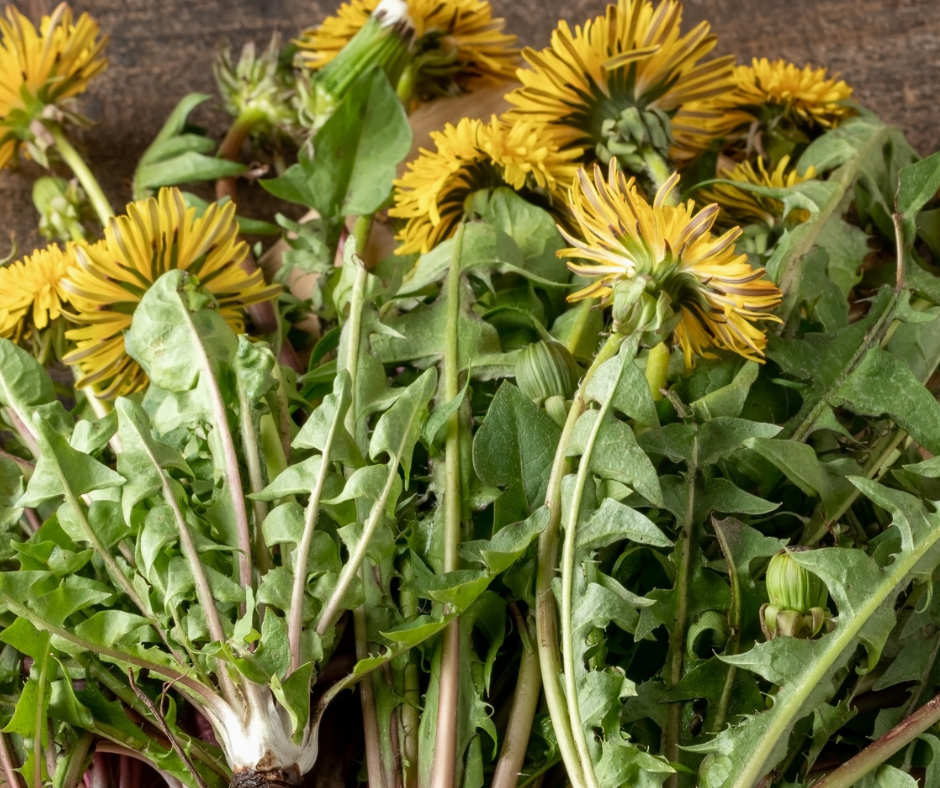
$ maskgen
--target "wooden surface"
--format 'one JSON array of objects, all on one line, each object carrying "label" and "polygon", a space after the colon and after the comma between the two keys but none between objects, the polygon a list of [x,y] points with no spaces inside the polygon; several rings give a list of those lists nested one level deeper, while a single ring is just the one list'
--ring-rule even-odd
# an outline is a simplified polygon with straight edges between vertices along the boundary
[{"label": "wooden surface", "polygon": [[[83,136],[88,156],[116,207],[130,199],[129,183],[136,161],[179,98],[190,91],[216,93],[210,65],[218,43],[227,40],[237,48],[250,39],[262,45],[276,29],[286,38],[318,22],[335,7],[321,0],[73,0],[75,9],[91,13],[112,38],[107,50],[110,66],[89,91],[84,111],[99,124]],[[940,149],[940,0],[685,0],[685,29],[706,18],[719,38],[718,51],[736,54],[744,62],[757,55],[830,66],[854,87],[858,99],[904,130],[922,155]],[[545,46],[557,17],[577,23],[604,10],[604,0],[492,0],[496,8],[525,45]],[[36,221],[29,191],[34,169],[26,167],[19,173],[0,172],[0,209],[4,234],[15,232],[22,250],[40,243],[34,229]],[[192,117],[221,137],[226,120],[218,110],[202,106]],[[19,7],[34,18],[55,6],[53,0],[20,0]],[[0,255],[6,247],[0,237]]]}]

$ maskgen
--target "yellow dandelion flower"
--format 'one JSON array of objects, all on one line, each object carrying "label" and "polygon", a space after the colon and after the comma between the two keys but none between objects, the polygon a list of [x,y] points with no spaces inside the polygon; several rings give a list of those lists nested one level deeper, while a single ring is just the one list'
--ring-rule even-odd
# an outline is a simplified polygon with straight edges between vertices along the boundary
[{"label": "yellow dandelion flower", "polygon": [[695,356],[713,357],[708,348],[730,350],[752,360],[761,361],[766,343],[765,333],[753,323],[759,320],[780,320],[770,313],[781,301],[781,291],[765,277],[764,269],[752,269],[745,254],[736,254],[733,244],[742,231],[737,227],[717,237],[711,232],[720,208],[714,203],[696,213],[693,201],[677,205],[668,204],[679,177],[674,174],[658,191],[651,205],[639,192],[634,177],[628,180],[612,160],[606,182],[600,167],[595,164],[593,182],[582,169],[570,190],[569,203],[580,230],[578,237],[559,228],[572,247],[559,252],[559,256],[583,260],[567,264],[573,273],[596,279],[591,285],[568,297],[570,301],[599,297],[602,303],[610,303],[616,284],[642,276],[649,277],[658,291],[668,294],[674,311],[682,316],[673,337],[683,351],[687,366],[692,366]]},{"label": "yellow dandelion flower", "polygon": [[523,56],[531,68],[517,72],[523,86],[509,94],[508,100],[515,105],[514,115],[529,117],[557,128],[562,145],[576,145],[603,158],[617,156],[632,169],[640,169],[644,150],[651,149],[664,159],[675,141],[688,144],[687,136],[707,133],[696,114],[683,114],[683,108],[729,91],[733,57],[701,61],[715,47],[716,39],[704,21],[684,36],[680,31],[682,6],[677,0],[664,0],[656,7],[648,0],[618,0],[605,14],[571,30],[563,20],[552,34],[551,45],[540,51],[525,49]]},{"label": "yellow dandelion flower", "polygon": [[30,328],[42,330],[63,313],[63,305],[69,302],[69,296],[62,283],[71,263],[70,253],[57,246],[51,246],[38,250],[23,260],[0,268],[0,337],[17,340],[30,333]]},{"label": "yellow dandelion flower", "polygon": [[73,24],[71,8],[62,2],[50,16],[43,17],[38,32],[30,21],[12,6],[7,8],[5,19],[0,16],[0,168],[9,164],[21,143],[32,141],[31,123],[45,114],[48,107],[54,107],[61,113],[68,114],[69,101],[85,91],[90,80],[106,68],[106,60],[100,56],[107,41],[107,36],[99,38],[99,26],[85,13]]},{"label": "yellow dandelion flower", "polygon": [[[737,224],[759,224],[772,228],[787,217],[783,216],[784,206],[782,201],[729,183],[714,185],[701,190],[697,196],[700,204],[717,203],[722,210],[717,219],[718,224],[726,226]],[[720,178],[738,183],[771,188],[787,188],[815,178],[815,167],[810,167],[801,176],[795,168],[790,168],[790,156],[784,156],[774,170],[768,172],[762,159],[758,159],[756,170],[752,163],[747,161],[737,163],[732,170],[724,169],[719,171]],[[789,218],[799,224],[810,216],[803,208],[791,211]]]},{"label": "yellow dandelion flower", "polygon": [[528,121],[509,122],[493,116],[488,124],[479,120],[464,118],[455,126],[448,123],[442,132],[431,132],[437,150],[422,149],[419,157],[408,165],[408,170],[395,184],[395,206],[388,212],[391,216],[408,220],[397,237],[401,241],[398,254],[424,253],[452,235],[465,213],[465,201],[476,191],[505,185],[544,201],[560,197],[573,178],[578,167],[572,163],[581,153],[578,149],[561,150],[548,129]]},{"label": "yellow dandelion flower", "polygon": [[768,128],[781,123],[794,124],[803,131],[822,130],[834,127],[856,111],[843,103],[852,97],[852,88],[836,76],[828,77],[826,68],[807,65],[802,69],[783,60],[770,61],[766,58],[755,58],[750,66],[742,65],[734,69],[735,90],[715,101],[715,106],[723,115],[722,125],[727,133],[744,132],[756,122]]},{"label": "yellow dandelion flower", "polygon": [[[414,95],[422,101],[436,96],[470,92],[483,86],[512,80],[519,62],[519,52],[513,47],[517,37],[503,32],[504,20],[493,17],[492,7],[484,0],[407,0],[408,12],[416,30],[413,49]],[[341,5],[335,16],[328,17],[319,27],[305,31],[297,42],[301,63],[313,69],[320,69],[332,60],[364,25],[379,4],[379,0],[351,0]]]},{"label": "yellow dandelion flower", "polygon": [[93,246],[75,247],[74,261],[63,284],[71,302],[72,320],[80,326],[67,332],[66,338],[75,342],[76,349],[64,357],[66,363],[79,366],[82,374],[76,386],[94,385],[103,399],[136,392],[147,384],[144,372],[125,352],[124,333],[130,326],[137,306],[150,285],[170,269],[182,269],[196,276],[203,287],[215,297],[224,320],[238,333],[244,330],[243,307],[275,297],[280,288],[265,285],[260,269],[250,274],[241,266],[249,251],[246,243],[239,239],[234,203],[211,204],[199,219],[194,208],[186,208],[181,191],[164,187],[155,197],[128,204],[126,215],[112,219],[105,231],[104,239]]}]

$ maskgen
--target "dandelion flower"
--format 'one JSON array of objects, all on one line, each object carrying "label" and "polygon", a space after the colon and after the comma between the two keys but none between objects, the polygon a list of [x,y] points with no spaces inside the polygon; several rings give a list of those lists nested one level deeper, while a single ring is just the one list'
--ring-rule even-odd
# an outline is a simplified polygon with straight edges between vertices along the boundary
[{"label": "dandelion flower", "polygon": [[770,61],[766,58],[755,58],[750,66],[737,66],[734,70],[735,89],[716,104],[732,114],[727,122],[746,126],[756,120],[767,122],[783,117],[805,127],[831,128],[855,112],[844,103],[852,97],[852,88],[836,76],[828,77],[826,67],[814,68],[810,65],[800,68],[783,60]]},{"label": "dandelion flower", "polygon": [[54,108],[53,116],[81,120],[70,111],[71,100],[86,90],[91,79],[105,69],[107,60],[100,57],[108,37],[99,37],[99,26],[86,14],[82,14],[73,25],[72,10],[63,2],[48,16],[43,17],[38,32],[31,21],[13,7],[7,7],[5,19],[0,16],[0,169],[10,163],[22,143],[31,144],[35,139],[30,125],[37,119],[50,116],[50,108]]},{"label": "dandelion flower", "polygon": [[22,260],[0,268],[0,337],[17,341],[30,333],[30,328],[42,330],[63,313],[63,305],[69,302],[69,296],[62,283],[72,260],[68,252],[54,245],[37,251]]},{"label": "dandelion flower", "polygon": [[[408,0],[408,14],[415,27],[412,60],[413,95],[420,100],[427,100],[436,96],[467,93],[483,86],[512,80],[519,62],[518,50],[513,47],[516,37],[503,32],[504,20],[493,17],[492,6],[483,0]],[[341,5],[335,16],[328,17],[319,27],[305,31],[298,42],[300,61],[308,67],[317,70],[330,63],[364,25],[379,4],[379,0],[351,0]]]},{"label": "dandelion flower", "polygon": [[[784,205],[782,201],[730,183],[721,183],[702,189],[698,196],[699,203],[717,203],[722,209],[716,223],[725,226],[751,224],[761,224],[770,230],[789,217],[784,216]],[[749,161],[737,163],[733,169],[719,171],[719,178],[741,184],[781,189],[790,187],[815,178],[815,168],[809,167],[801,176],[795,168],[790,168],[790,156],[784,156],[775,169],[768,171],[762,159],[757,159],[757,168]],[[808,211],[797,209],[790,212],[789,218],[796,223],[801,223],[809,217]]]},{"label": "dandelion flower", "polygon": [[607,13],[571,30],[563,20],[552,34],[550,47],[539,51],[527,49],[522,53],[530,68],[517,72],[523,86],[509,94],[508,99],[516,108],[513,114],[556,126],[561,144],[579,146],[607,162],[612,155],[634,172],[650,166],[651,153],[665,160],[676,142],[689,144],[688,137],[709,134],[699,113],[683,113],[683,109],[729,91],[733,58],[725,57],[702,61],[717,43],[704,21],[684,36],[681,32],[681,4],[676,0],[664,0],[656,7],[648,0],[620,0],[607,8]]},{"label": "dandelion flower", "polygon": [[578,170],[573,161],[581,154],[578,149],[561,151],[550,130],[529,121],[510,123],[493,116],[488,124],[479,120],[463,118],[456,126],[448,124],[442,132],[431,132],[436,151],[422,149],[419,157],[408,165],[408,171],[395,184],[395,205],[389,212],[391,216],[409,220],[397,237],[402,242],[397,253],[427,252],[443,240],[451,236],[464,216],[466,199],[478,190],[507,185],[529,197],[537,196],[543,200],[559,199]]},{"label": "dandelion flower", "polygon": [[249,251],[245,242],[239,239],[234,204],[211,204],[199,219],[194,208],[186,208],[181,191],[164,187],[155,197],[128,204],[126,215],[111,219],[103,240],[93,246],[75,247],[75,260],[63,285],[74,313],[70,317],[78,326],[65,334],[77,347],[63,359],[81,370],[78,387],[94,385],[100,397],[108,399],[133,393],[146,385],[145,373],[125,351],[124,332],[130,327],[135,309],[148,288],[163,274],[172,269],[188,270],[217,301],[220,314],[236,333],[244,330],[243,307],[275,297],[280,288],[265,285],[259,269],[250,274],[241,267]]},{"label": "dandelion flower", "polygon": [[645,276],[653,290],[666,295],[679,319],[672,337],[682,349],[687,365],[691,367],[696,356],[712,358],[711,348],[729,350],[751,360],[761,361],[766,343],[765,333],[754,323],[761,320],[778,320],[770,311],[781,302],[781,291],[765,277],[764,269],[750,267],[746,255],[736,253],[733,244],[742,231],[737,227],[717,237],[711,232],[720,208],[715,203],[697,212],[692,201],[677,205],[668,204],[679,177],[675,174],[658,190],[652,205],[639,193],[635,178],[627,179],[612,160],[606,182],[600,167],[595,164],[593,182],[582,169],[570,190],[569,204],[579,229],[577,236],[559,228],[572,247],[559,252],[559,256],[581,259],[567,264],[573,272],[596,281],[568,298],[572,301],[600,297],[602,303],[610,303],[618,284]]}]

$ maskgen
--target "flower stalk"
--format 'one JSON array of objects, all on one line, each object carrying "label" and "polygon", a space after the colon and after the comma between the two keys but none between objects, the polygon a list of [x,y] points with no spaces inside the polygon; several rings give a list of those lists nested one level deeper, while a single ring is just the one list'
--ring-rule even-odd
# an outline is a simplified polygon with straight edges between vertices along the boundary
[{"label": "flower stalk", "polygon": [[[455,782],[457,755],[457,712],[459,700],[460,653],[460,621],[455,618],[445,629],[442,642],[438,702],[438,708],[445,711],[438,715],[434,748],[433,768],[430,784],[432,788],[450,788]],[[460,449],[460,416],[458,408],[448,419],[446,426],[443,549],[443,572],[452,572],[458,568],[458,549],[461,537],[462,519]],[[446,282],[447,306],[447,317],[443,364],[443,402],[450,402],[459,395],[459,337],[458,330],[460,313],[463,241],[466,225],[462,222],[457,228],[452,259]]]},{"label": "flower stalk", "polygon": [[56,123],[49,123],[45,126],[53,140],[56,148],[63,161],[67,164],[79,181],[87,196],[102,226],[107,226],[111,218],[115,215],[112,207],[98,181],[84,160],[68,139],[60,125]]},{"label": "flower stalk", "polygon": [[562,514],[561,485],[569,467],[566,453],[575,425],[585,407],[584,394],[586,387],[598,368],[615,355],[623,341],[623,336],[615,333],[607,339],[582,379],[571,406],[557,446],[547,488],[545,503],[551,516],[539,539],[536,584],[536,620],[538,639],[538,655],[546,701],[553,721],[560,751],[568,772],[568,777],[574,788],[584,788],[588,785],[568,710],[567,703],[561,684],[562,669],[557,624],[557,611],[552,584],[557,572],[559,544],[559,528]]}]

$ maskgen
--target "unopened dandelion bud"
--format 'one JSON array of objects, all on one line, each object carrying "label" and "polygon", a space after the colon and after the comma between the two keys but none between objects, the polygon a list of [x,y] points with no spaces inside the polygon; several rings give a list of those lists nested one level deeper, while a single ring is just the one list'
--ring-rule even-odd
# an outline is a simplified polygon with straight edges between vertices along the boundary
[{"label": "unopened dandelion bud", "polygon": [[305,99],[307,121],[314,132],[323,125],[356,82],[373,67],[377,66],[385,72],[391,84],[396,86],[410,61],[415,37],[415,29],[405,0],[382,0],[371,15],[368,21],[328,64],[315,74],[312,85]]},{"label": "unopened dandelion bud", "polygon": [[518,358],[516,366],[516,381],[521,391],[534,401],[540,403],[554,397],[559,397],[563,400],[568,400],[573,396],[580,378],[580,370],[574,358],[564,345],[553,341],[539,341],[524,348]]},{"label": "unopened dandelion bud", "polygon": [[808,549],[796,547],[774,555],[767,569],[766,582],[769,602],[762,609],[762,625],[769,639],[780,636],[793,637],[813,637],[820,631],[829,616],[826,607],[829,592],[822,580],[816,575],[808,571],[793,558],[792,553]]},{"label": "unopened dandelion bud", "polygon": [[792,557],[792,551],[801,552],[807,548],[790,548],[788,552],[782,552],[773,556],[767,569],[766,580],[769,601],[786,609],[791,609],[803,613],[807,612],[813,607],[819,607],[825,604],[828,592],[821,579],[804,568]]}]

